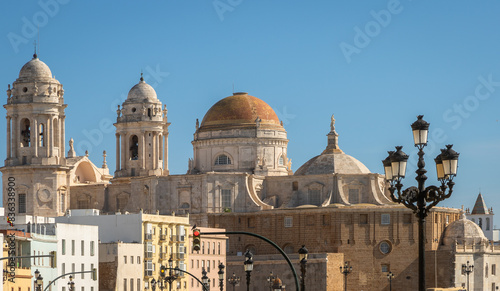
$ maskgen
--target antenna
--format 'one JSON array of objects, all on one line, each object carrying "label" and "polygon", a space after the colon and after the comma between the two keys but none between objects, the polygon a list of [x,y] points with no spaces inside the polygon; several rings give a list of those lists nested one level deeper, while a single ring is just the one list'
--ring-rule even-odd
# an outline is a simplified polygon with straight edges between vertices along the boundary
[{"label": "antenna", "polygon": [[33,44],[34,44],[34,53],[33,58],[37,58],[37,44],[36,39]]},{"label": "antenna", "polygon": [[[39,55],[39,50],[40,44],[39,46],[40,42],[40,34],[39,25],[37,25],[38,39],[38,53]],[[36,47],[35,49],[35,53],[37,53],[36,51]]]}]

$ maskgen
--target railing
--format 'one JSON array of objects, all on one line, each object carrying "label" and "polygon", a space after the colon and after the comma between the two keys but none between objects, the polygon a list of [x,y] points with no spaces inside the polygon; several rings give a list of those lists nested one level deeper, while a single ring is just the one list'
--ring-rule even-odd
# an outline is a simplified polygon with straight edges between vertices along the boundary
[{"label": "railing", "polygon": [[148,277],[152,277],[153,275],[153,271],[151,270],[145,270],[145,275],[143,276]]},{"label": "railing", "polygon": [[153,257],[153,253],[151,252],[146,252],[146,254],[145,258],[152,258]]},{"label": "railing", "polygon": [[160,234],[160,241],[165,241],[166,239],[166,235],[164,234]]},{"label": "railing", "polygon": [[152,234],[150,234],[146,233],[145,235],[144,233],[144,239],[147,240],[152,240]]},{"label": "railing", "polygon": [[165,259],[163,260],[168,259],[167,253],[160,253],[160,259]]}]

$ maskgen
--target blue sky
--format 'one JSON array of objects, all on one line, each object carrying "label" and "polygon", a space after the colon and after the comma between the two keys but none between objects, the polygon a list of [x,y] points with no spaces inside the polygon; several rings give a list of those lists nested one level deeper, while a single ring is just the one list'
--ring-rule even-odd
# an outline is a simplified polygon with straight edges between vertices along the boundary
[{"label": "blue sky", "polygon": [[[79,156],[87,149],[95,165],[102,165],[102,150],[108,151],[108,163],[113,173],[115,162],[114,127],[108,126],[116,120],[116,106],[124,100],[130,88],[138,82],[142,69],[148,83],[153,85],[161,101],[167,105],[170,128],[169,145],[170,171],[174,174],[185,174],[192,151],[191,143],[197,118],[201,120],[212,104],[236,91],[244,91],[267,102],[284,122],[289,138],[288,154],[294,170],[325,148],[331,113],[335,114],[337,131],[340,135],[340,145],[344,152],[357,158],[373,172],[383,173],[381,161],[394,146],[403,145],[415,165],[417,158],[412,139],[410,125],[420,113],[430,124],[431,140],[427,149],[428,184],[436,184],[433,159],[446,144],[452,144],[461,155],[454,194],[439,206],[472,208],[479,191],[483,193],[488,206],[500,211],[498,183],[500,158],[500,22],[500,2],[484,1],[479,4],[466,1],[383,1],[209,0],[119,1],[43,0],[19,3],[13,0],[2,4],[0,35],[0,82],[5,89],[17,78],[20,68],[32,58],[37,25],[40,29],[39,57],[51,68],[53,75],[64,85],[66,109],[66,143],[72,136]],[[404,186],[415,185],[413,168],[409,168]],[[6,157],[5,142],[0,142],[0,160]],[[5,118],[0,118],[0,128],[5,131]]]}]

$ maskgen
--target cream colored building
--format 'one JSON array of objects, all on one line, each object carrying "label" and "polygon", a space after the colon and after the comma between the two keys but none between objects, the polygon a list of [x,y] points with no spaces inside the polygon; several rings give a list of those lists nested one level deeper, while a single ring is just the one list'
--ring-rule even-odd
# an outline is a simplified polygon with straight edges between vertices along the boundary
[{"label": "cream colored building", "polygon": [[119,241],[114,242],[104,243],[99,243],[99,266],[100,272],[99,277],[99,291],[123,290],[138,291],[143,290],[144,254],[144,246],[140,243],[126,243]]},{"label": "cream colored building", "polygon": [[[116,263],[118,267],[127,260],[127,264],[137,264],[137,256],[140,256],[141,274],[136,274],[132,277],[125,277],[125,274],[109,273],[104,274],[103,282],[107,282],[103,289],[113,285],[117,288],[124,285],[127,278],[128,291],[132,288],[136,289],[138,285],[137,280],[139,279],[141,288],[148,288],[152,278],[158,279],[161,265],[167,266],[169,257],[173,259],[173,266],[183,270],[188,270],[189,254],[190,244],[187,232],[190,228],[188,216],[171,216],[155,214],[146,214],[142,212],[134,213],[118,213],[107,215],[99,215],[99,210],[70,210],[66,216],[57,217],[56,221],[61,223],[95,225],[99,226],[99,239],[101,244],[116,243],[118,247],[122,243],[128,243],[122,248],[136,248],[131,244],[140,244],[142,251],[140,255],[134,252],[133,258],[127,256],[117,257]],[[185,276],[174,282],[183,290],[188,290],[188,280]],[[99,262],[110,262],[109,257]],[[115,280],[115,284],[110,283],[109,280]],[[117,273],[119,269],[110,269]],[[114,248],[113,244],[108,248]],[[113,290],[122,290],[124,289],[109,289]]]}]

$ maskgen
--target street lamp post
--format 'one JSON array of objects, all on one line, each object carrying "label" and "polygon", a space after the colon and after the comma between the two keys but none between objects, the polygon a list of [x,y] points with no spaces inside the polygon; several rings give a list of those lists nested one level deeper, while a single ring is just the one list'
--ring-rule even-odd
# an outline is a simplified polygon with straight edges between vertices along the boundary
[{"label": "street lamp post", "polygon": [[235,285],[238,285],[240,281],[240,277],[237,277],[234,272],[230,278],[228,278],[228,284],[231,284],[233,287],[233,291],[235,290]]},{"label": "street lamp post", "polygon": [[349,265],[346,261],[344,266],[340,266],[340,271],[344,276],[344,290],[346,291],[347,289],[347,277],[352,271],[352,266]]},{"label": "street lamp post", "polygon": [[35,290],[40,291],[42,290],[43,280],[43,278],[38,270],[39,269],[36,269],[35,274],[35,281],[34,279]]},{"label": "street lamp post", "polygon": [[223,291],[224,281],[224,269],[225,267],[223,263],[221,262],[218,267],[219,269],[218,275],[219,277],[219,281],[220,291]]},{"label": "street lamp post", "polygon": [[245,253],[245,258],[244,267],[246,274],[247,291],[250,291],[250,281],[251,273],[253,269],[253,255],[250,250],[247,250]]},{"label": "street lamp post", "polygon": [[156,280],[153,278],[151,281],[151,285],[152,291],[155,291],[156,287]]},{"label": "street lamp post", "polygon": [[71,274],[69,277],[69,282],[67,283],[68,285],[68,290],[70,291],[74,291],[75,289],[75,282],[73,281],[73,277]]},{"label": "street lamp post", "polygon": [[[395,151],[389,151],[389,156],[383,161],[386,178],[390,184],[389,190],[391,198],[394,202],[401,203],[406,207],[412,210],[418,216],[419,238],[419,291],[425,291],[425,219],[430,209],[441,201],[451,196],[454,184],[453,179],[456,175],[457,171],[458,159],[459,154],[452,149],[452,145],[446,145],[446,149],[442,149],[440,154],[435,158],[438,179],[441,183],[441,187],[433,186],[425,187],[426,174],[423,149],[427,144],[427,140],[429,124],[422,119],[424,115],[419,115],[417,121],[411,125],[413,133],[414,141],[415,146],[419,149],[418,169],[416,170],[418,187],[413,186],[401,191],[403,186],[401,180],[405,177],[406,167],[408,156],[401,150],[403,146],[397,146]],[[449,188],[448,194],[445,192]]]},{"label": "street lamp post", "polygon": [[207,273],[204,267],[202,270],[202,283],[206,288],[207,289],[209,290],[210,287],[209,282],[210,282],[207,276]]},{"label": "street lamp post", "polygon": [[172,289],[172,285],[173,281],[174,281],[178,279],[178,274],[175,274],[172,272],[173,268],[173,261],[171,256],[168,261],[169,271],[169,276],[166,276],[164,279],[165,281],[169,283],[169,291],[173,290]]},{"label": "street lamp post", "polygon": [[308,251],[304,244],[298,251],[299,253],[299,257],[301,268],[301,291],[305,291],[305,281],[307,265]]},{"label": "street lamp post", "polygon": [[390,271],[387,275],[387,277],[389,281],[390,288],[389,291],[392,291],[392,279],[394,278],[394,274],[391,272]]},{"label": "street lamp post", "polygon": [[274,280],[276,277],[276,275],[275,277],[273,273],[272,270],[267,278],[267,283],[268,281],[270,291],[272,291],[272,286],[274,282]]},{"label": "street lamp post", "polygon": [[466,274],[467,276],[467,291],[469,291],[469,274],[473,272],[474,265],[469,265],[469,261],[467,261],[467,264],[462,264],[462,274]]}]

